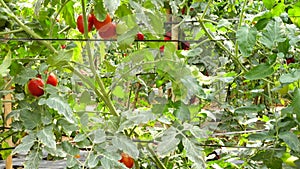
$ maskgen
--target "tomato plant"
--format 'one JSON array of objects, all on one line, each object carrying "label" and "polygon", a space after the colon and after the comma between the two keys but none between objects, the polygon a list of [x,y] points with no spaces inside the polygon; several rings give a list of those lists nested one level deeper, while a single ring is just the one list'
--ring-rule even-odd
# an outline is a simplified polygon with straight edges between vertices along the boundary
[{"label": "tomato plant", "polygon": [[[299,132],[300,111],[298,106],[300,98],[299,82],[300,78],[299,63],[300,24],[298,20],[300,5],[296,0],[278,1],[274,0],[264,1],[219,1],[215,0],[155,1],[98,0],[84,1],[32,1],[0,1],[0,104],[4,108],[0,110],[0,155],[4,160],[10,155],[22,154],[26,156],[22,165],[26,168],[43,168],[41,161],[52,162],[58,160],[64,161],[62,168],[138,168],[145,169],[158,168],[163,169],[172,168],[299,168],[300,149]],[[10,125],[6,127],[6,119],[13,120]],[[14,145],[10,145],[7,138],[11,138]],[[8,104],[10,102],[12,111],[8,112]]]}]

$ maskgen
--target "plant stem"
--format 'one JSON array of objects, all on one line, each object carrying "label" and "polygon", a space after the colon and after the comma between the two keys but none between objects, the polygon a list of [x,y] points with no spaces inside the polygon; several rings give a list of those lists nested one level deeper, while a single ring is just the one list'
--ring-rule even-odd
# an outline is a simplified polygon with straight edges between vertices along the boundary
[{"label": "plant stem", "polygon": [[[90,46],[90,42],[91,41],[87,40],[86,43],[88,58],[89,64],[92,72],[95,77],[96,81],[100,88],[100,91],[99,91],[101,95],[103,100],[109,109],[112,114],[116,116],[120,116],[119,115],[114,106],[106,91],[105,87],[102,81],[97,72],[96,68],[94,64],[92,55]],[[85,39],[88,39],[89,39],[88,34],[88,21],[86,11],[85,0],[81,0],[82,9],[84,25],[84,35]],[[97,91],[96,89],[95,91]]]},{"label": "plant stem", "polygon": [[15,33],[22,32],[23,30],[21,27],[20,29],[8,31],[6,32],[0,32],[0,36],[3,35]]},{"label": "plant stem", "polygon": [[167,169],[164,165],[159,159],[156,154],[148,144],[147,145],[147,150],[150,152],[153,157],[154,162],[157,164],[159,169]]},{"label": "plant stem", "polygon": [[[34,38],[39,39],[43,39],[42,37],[37,34],[30,28],[24,24],[23,25],[22,21],[17,18],[17,17],[10,9],[5,3],[3,0],[0,0],[0,4],[6,9],[4,10],[8,16],[9,16],[18,23],[18,24],[23,30]],[[45,41],[39,41],[40,43],[44,45],[52,52],[57,54],[58,53],[54,47],[49,43]]]}]

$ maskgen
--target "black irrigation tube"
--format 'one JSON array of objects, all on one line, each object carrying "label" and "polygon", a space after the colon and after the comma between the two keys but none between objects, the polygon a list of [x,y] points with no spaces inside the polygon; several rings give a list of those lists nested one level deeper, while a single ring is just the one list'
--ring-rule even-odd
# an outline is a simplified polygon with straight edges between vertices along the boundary
[{"label": "black irrigation tube", "polygon": [[[71,39],[65,38],[65,39],[47,38],[40,39],[32,38],[0,38],[0,41],[117,41],[117,39],[106,40],[102,39]],[[161,39],[156,40],[152,39],[153,40],[135,40],[135,42],[185,42],[198,43],[204,41],[202,40],[165,40]],[[214,41],[218,41],[231,40],[229,39],[221,39],[217,40],[212,40]],[[233,38],[232,40],[234,40]]]}]

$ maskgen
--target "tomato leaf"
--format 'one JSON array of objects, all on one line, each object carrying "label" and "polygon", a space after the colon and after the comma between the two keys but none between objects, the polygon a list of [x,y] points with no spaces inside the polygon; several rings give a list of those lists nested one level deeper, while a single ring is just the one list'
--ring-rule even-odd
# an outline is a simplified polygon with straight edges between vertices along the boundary
[{"label": "tomato leaf", "polygon": [[64,141],[60,144],[62,145],[62,149],[67,153],[73,156],[74,156],[80,153],[80,150],[78,148],[67,141]]},{"label": "tomato leaf", "polygon": [[73,115],[72,109],[71,108],[68,103],[65,103],[61,98],[57,97],[51,97],[47,99],[44,98],[40,99],[38,104],[41,105],[46,105],[51,108],[55,110],[60,114],[64,116],[68,122],[73,123],[76,121]]},{"label": "tomato leaf", "polygon": [[250,80],[255,80],[264,78],[273,74],[274,73],[274,69],[270,64],[266,63],[261,63],[263,64],[260,64],[256,66],[250,70],[246,73],[245,74],[245,78],[249,79]]},{"label": "tomato leaf", "polygon": [[279,133],[279,138],[283,140],[291,149],[291,150],[295,151],[299,153],[300,151],[300,142],[297,136],[293,133],[288,131],[284,131],[284,132]]},{"label": "tomato leaf", "polygon": [[89,132],[89,136],[91,140],[92,142],[93,140],[93,144],[97,144],[102,143],[106,141],[106,135],[104,131],[105,130],[100,129],[96,129],[98,130],[95,130],[90,133]]},{"label": "tomato leaf", "polygon": [[181,140],[175,137],[178,135],[177,129],[172,126],[163,132],[163,137],[162,135],[161,140],[158,144],[156,149],[157,153],[163,157],[168,155],[171,152],[175,150],[180,141]]},{"label": "tomato leaf", "polygon": [[112,13],[114,13],[116,9],[120,6],[120,0],[104,0],[104,4],[105,6],[108,10],[109,11]]},{"label": "tomato leaf", "polygon": [[135,143],[131,140],[124,136],[120,135],[115,135],[112,140],[112,144],[116,147],[120,147],[118,148],[120,149],[124,152],[128,154],[132,157],[134,158],[138,158],[139,152]]},{"label": "tomato leaf", "polygon": [[263,0],[263,3],[266,8],[270,10],[270,8],[271,10],[276,3],[276,0]]},{"label": "tomato leaf", "polygon": [[9,71],[8,68],[10,67],[11,63],[11,52],[9,51],[3,60],[1,65],[0,66],[0,77],[4,74],[8,72]]},{"label": "tomato leaf", "polygon": [[300,70],[296,70],[291,72],[290,73],[284,74],[280,76],[279,81],[284,84],[287,84],[292,83],[296,81],[300,80]]},{"label": "tomato leaf", "polygon": [[35,134],[29,133],[28,135],[24,137],[19,145],[14,149],[12,154],[23,153],[23,154],[27,154],[30,150],[33,145],[34,145],[35,141],[37,141],[36,136]]},{"label": "tomato leaf", "polygon": [[74,28],[76,28],[76,26],[74,14],[74,6],[75,2],[73,1],[68,1],[64,6],[61,12],[62,14],[62,16],[67,24],[71,27]]},{"label": "tomato leaf", "polygon": [[89,168],[93,168],[96,167],[99,161],[98,159],[98,155],[94,152],[91,152],[86,160]]},{"label": "tomato leaf", "polygon": [[300,89],[298,88],[297,90],[296,88],[293,94],[294,98],[293,96],[293,102],[292,100],[291,106],[293,109],[293,111],[296,115],[298,120],[300,121],[300,105],[299,107],[300,101]]},{"label": "tomato leaf", "polygon": [[42,150],[40,149],[33,149],[33,151],[32,149],[26,157],[25,162],[24,164],[25,168],[39,168],[40,162],[41,161],[43,157]]},{"label": "tomato leaf", "polygon": [[256,39],[257,31],[255,27],[254,27],[243,26],[239,28],[236,34],[237,39],[237,43],[239,47],[239,49],[244,57],[249,56],[252,52],[252,50],[256,42]]},{"label": "tomato leaf", "polygon": [[270,21],[267,25],[263,31],[262,36],[260,39],[261,43],[263,44],[270,49],[276,47],[279,42],[283,42],[286,40],[286,36],[284,31],[283,24],[282,20],[278,17],[274,18],[276,19]]},{"label": "tomato leaf", "polygon": [[46,146],[50,148],[54,149],[56,148],[56,144],[55,137],[52,130],[53,130],[53,126],[52,125],[48,125],[50,126],[47,126],[41,130],[37,133],[37,137],[41,142],[42,143]]},{"label": "tomato leaf", "polygon": [[183,144],[186,151],[186,155],[188,158],[190,160],[194,162],[192,168],[206,168],[205,166],[205,162],[204,158],[203,153],[201,153],[202,150],[203,149],[198,146],[197,146],[191,141],[187,138],[185,138],[181,141],[183,141]]}]

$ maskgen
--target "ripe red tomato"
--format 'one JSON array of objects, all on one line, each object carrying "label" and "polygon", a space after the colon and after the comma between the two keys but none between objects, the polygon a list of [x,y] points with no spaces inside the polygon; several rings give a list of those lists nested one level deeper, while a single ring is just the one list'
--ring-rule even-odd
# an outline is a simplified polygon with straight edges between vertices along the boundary
[{"label": "ripe red tomato", "polygon": [[136,36],[136,39],[139,40],[144,40],[144,36],[143,33],[139,32],[138,32]]},{"label": "ripe red tomato", "polygon": [[132,168],[134,164],[134,159],[127,154],[123,152],[121,154],[122,157],[121,160],[118,161],[122,163],[128,168]]},{"label": "ripe red tomato", "polygon": [[107,13],[105,20],[101,21],[97,20],[97,19],[94,15],[93,19],[93,23],[96,29],[98,30],[102,28],[104,26],[110,23],[111,23],[111,18],[109,14]]},{"label": "ripe red tomato", "polygon": [[110,23],[112,22],[109,23],[102,27],[98,30],[99,36],[104,39],[111,39],[116,37],[116,24],[114,23]]},{"label": "ripe red tomato", "polygon": [[[83,15],[79,15],[77,19],[77,28],[83,35],[84,33],[84,26],[83,19]],[[88,31],[89,33],[92,29],[94,24],[94,15],[90,14],[89,13],[88,20]]]},{"label": "ripe red tomato", "polygon": [[65,49],[66,47],[66,45],[64,43],[62,46],[61,44],[61,49]]},{"label": "ripe red tomato", "polygon": [[28,83],[27,88],[28,86],[28,90],[33,96],[37,96],[38,97],[44,94],[44,83],[42,79],[40,78],[33,78],[35,79],[31,79]]},{"label": "ripe red tomato", "polygon": [[167,40],[171,40],[171,36],[172,36],[171,32],[166,32],[165,37],[164,35],[164,40],[169,41]]},{"label": "ripe red tomato", "polygon": [[290,57],[292,58],[286,58],[286,64],[289,65],[291,63],[295,63],[295,61],[294,57]]},{"label": "ripe red tomato", "polygon": [[47,82],[45,83],[55,86],[57,86],[58,82],[57,78],[54,73],[50,73],[47,79]]}]

